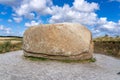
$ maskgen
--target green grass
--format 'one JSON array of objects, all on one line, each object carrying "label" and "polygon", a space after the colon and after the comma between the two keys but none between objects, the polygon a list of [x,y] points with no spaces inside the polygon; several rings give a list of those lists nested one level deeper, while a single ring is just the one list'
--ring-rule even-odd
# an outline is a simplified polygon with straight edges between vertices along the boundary
[{"label": "green grass", "polygon": [[94,58],[87,59],[85,60],[54,60],[46,58],[41,57],[37,58],[39,57],[34,57],[28,56],[30,57],[26,56],[25,57],[25,58],[30,60],[33,61],[58,61],[66,63],[86,63],[95,62],[97,60]]},{"label": "green grass", "polygon": [[70,63],[86,63],[95,62],[97,60],[94,58],[89,58],[91,59],[81,60],[60,60],[61,62]]},{"label": "green grass", "polygon": [[[1,36],[0,39],[1,40],[0,47],[0,53],[3,53],[12,51],[21,50],[22,48],[22,37],[12,36],[14,37],[10,36]],[[17,43],[13,43],[16,41],[19,41]],[[3,38],[5,39],[2,39]]]},{"label": "green grass", "polygon": [[105,36],[101,36],[103,37],[98,37],[93,39],[93,41],[120,41],[120,37],[115,37]]},{"label": "green grass", "polygon": [[0,45],[0,52],[9,52],[11,47],[11,42],[9,41],[5,41],[4,43]]},{"label": "green grass", "polygon": [[39,58],[30,56],[28,57],[29,56],[25,56],[25,58],[33,61],[46,61],[50,60],[46,58],[41,58],[43,57]]},{"label": "green grass", "polygon": [[104,37],[99,37],[94,39],[93,42],[94,40],[94,51],[95,53],[99,53],[107,55],[110,55],[116,57],[120,57],[120,36],[113,37],[107,36],[102,36]]},{"label": "green grass", "polygon": [[0,44],[0,53],[11,52],[9,51],[21,50],[22,48],[22,42],[20,43],[13,44],[9,41],[6,41]]}]

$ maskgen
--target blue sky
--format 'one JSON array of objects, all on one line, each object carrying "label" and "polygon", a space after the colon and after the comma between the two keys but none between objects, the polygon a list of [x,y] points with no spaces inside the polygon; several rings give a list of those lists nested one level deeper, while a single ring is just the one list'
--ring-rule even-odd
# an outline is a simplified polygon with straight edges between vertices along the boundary
[{"label": "blue sky", "polygon": [[120,35],[120,0],[0,0],[0,35],[5,36],[9,35],[10,36],[23,36],[24,31],[31,26],[40,24],[59,23],[66,22],[79,23],[86,26],[89,30],[90,29],[93,34],[94,37],[103,36],[106,34],[113,36]]}]

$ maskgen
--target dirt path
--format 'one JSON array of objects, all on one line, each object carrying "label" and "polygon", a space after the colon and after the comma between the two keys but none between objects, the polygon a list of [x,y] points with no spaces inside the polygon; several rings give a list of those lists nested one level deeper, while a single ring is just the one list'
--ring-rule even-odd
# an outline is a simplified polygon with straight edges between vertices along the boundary
[{"label": "dirt path", "polygon": [[64,63],[56,61],[32,61],[24,59],[22,51],[14,51],[16,52],[12,52],[4,54],[0,54],[0,80],[120,80],[120,75],[116,74],[119,72],[120,72],[120,60],[119,60],[115,58],[103,55],[97,54],[95,54],[95,56],[97,60],[95,63],[79,64],[81,63]]}]

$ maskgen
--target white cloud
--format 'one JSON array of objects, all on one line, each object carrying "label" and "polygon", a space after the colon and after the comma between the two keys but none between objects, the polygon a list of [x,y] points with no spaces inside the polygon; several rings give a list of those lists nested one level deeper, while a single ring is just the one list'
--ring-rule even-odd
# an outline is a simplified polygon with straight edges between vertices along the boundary
[{"label": "white cloud", "polygon": [[119,23],[116,23],[112,21],[108,21],[106,17],[104,17],[98,18],[97,13],[96,15],[95,10],[99,10],[99,5],[96,3],[88,3],[87,1],[83,0],[75,0],[72,7],[68,6],[70,5],[65,5],[62,7],[54,6],[50,9],[52,9],[52,16],[49,21],[51,23],[69,22],[77,22],[91,28],[89,28],[92,32],[95,35],[93,36],[98,36],[107,34],[114,35],[120,34],[120,20]]},{"label": "white cloud", "polygon": [[19,1],[20,0],[0,0],[0,4],[2,4],[10,6],[16,6],[21,4],[22,3],[20,2],[24,0]]},{"label": "white cloud", "polygon": [[118,25],[120,25],[120,19],[118,22]]},{"label": "white cloud", "polygon": [[98,22],[96,22],[96,25],[97,26],[93,27],[92,31],[94,35],[94,36],[98,36],[107,34],[112,36],[119,35],[120,33],[120,25],[118,20],[118,23],[116,23],[112,21],[108,21],[106,17],[98,19]]},{"label": "white cloud", "polygon": [[42,14],[42,15],[46,14],[51,13],[51,9],[48,7],[52,5],[52,4],[51,0],[26,0],[24,1],[23,1],[21,5],[15,8],[14,8],[17,15],[20,16],[25,16],[34,11],[35,12],[40,14],[38,15]]},{"label": "white cloud", "polygon": [[94,11],[99,9],[99,7],[97,3],[88,3],[87,1],[81,0],[75,0],[72,7],[71,7],[68,5],[67,4],[62,7],[54,6],[52,2],[52,0],[27,0],[23,1],[21,5],[16,8],[15,9],[16,14],[19,16],[23,16],[29,19],[33,19],[35,18],[35,14],[31,12],[35,12],[37,14],[37,18],[39,15],[39,17],[43,15],[51,15],[50,20],[49,18],[49,23],[67,22],[76,22],[86,25],[94,25],[97,19],[97,15]]},{"label": "white cloud", "polygon": [[16,13],[20,16],[24,15],[25,14],[29,13],[29,5],[28,4],[24,4],[22,5],[18,8],[16,8]]},{"label": "white cloud", "polygon": [[0,3],[11,3],[17,0],[0,0]]},{"label": "white cloud", "polygon": [[25,17],[31,20],[32,19],[34,19],[35,15],[34,13],[27,13],[29,14],[25,15]]},{"label": "white cloud", "polygon": [[89,3],[83,0],[82,0],[79,2],[78,0],[74,0],[76,1],[72,4],[74,4],[71,8],[69,5],[65,5],[62,7],[54,6],[50,9],[52,9],[52,16],[49,21],[51,23],[66,22],[76,22],[80,23],[84,25],[94,25],[95,24],[97,19],[97,15],[94,11],[98,9],[99,9],[98,6],[98,4],[94,3]]},{"label": "white cloud", "polygon": [[18,23],[20,23],[22,21],[22,17],[14,17],[13,20]]},{"label": "white cloud", "polygon": [[18,16],[14,13],[12,13],[12,16],[15,16],[13,17]]},{"label": "white cloud", "polygon": [[12,22],[12,19],[8,19],[8,22]]},{"label": "white cloud", "polygon": [[116,28],[114,28],[118,25],[117,24],[111,21],[112,22],[107,22],[106,24],[102,25],[102,27],[100,28],[106,29],[110,31],[116,30]]},{"label": "white cloud", "polygon": [[3,33],[9,34],[11,32],[11,28],[4,27],[3,25],[0,25],[0,31],[5,32]]},{"label": "white cloud", "polygon": [[91,12],[95,10],[98,10],[99,8],[97,3],[91,2],[93,3],[88,3],[87,1],[83,0],[75,0],[73,4],[73,7],[77,10],[83,12]]},{"label": "white cloud", "polygon": [[37,21],[33,21],[25,23],[25,26],[28,27],[34,26],[42,23],[40,22],[42,21],[35,22]]},{"label": "white cloud", "polygon": [[103,30],[110,31],[118,31],[116,30],[120,27],[118,27],[118,23],[113,22],[111,21],[107,21],[107,18],[100,18],[98,21],[97,26],[98,24],[98,28]]},{"label": "white cloud", "polygon": [[23,36],[23,31],[18,29],[17,28],[14,32],[12,29],[13,28],[5,27],[4,25],[0,25],[0,35],[9,36]]},{"label": "white cloud", "polygon": [[1,15],[6,15],[8,13],[6,12],[1,12]]}]

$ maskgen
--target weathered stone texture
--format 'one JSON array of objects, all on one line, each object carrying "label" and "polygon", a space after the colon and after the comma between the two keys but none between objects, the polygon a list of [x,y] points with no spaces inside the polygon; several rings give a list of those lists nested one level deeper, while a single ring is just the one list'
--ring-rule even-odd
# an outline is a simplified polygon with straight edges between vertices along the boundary
[{"label": "weathered stone texture", "polygon": [[23,47],[25,55],[26,56],[43,57],[53,59],[62,59],[79,60],[92,58],[93,49],[92,36],[91,32],[85,27],[79,24],[73,23],[60,23],[58,24],[52,24],[40,25],[31,27],[25,31],[23,41]]}]

